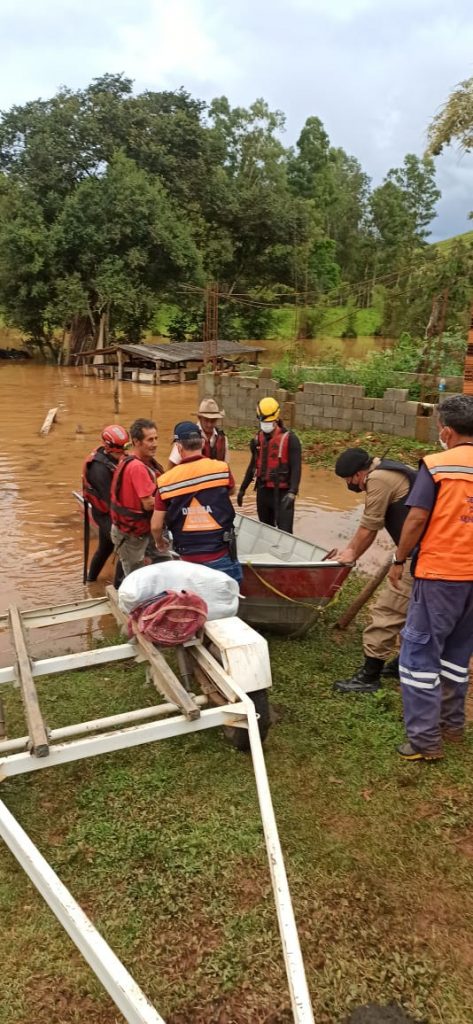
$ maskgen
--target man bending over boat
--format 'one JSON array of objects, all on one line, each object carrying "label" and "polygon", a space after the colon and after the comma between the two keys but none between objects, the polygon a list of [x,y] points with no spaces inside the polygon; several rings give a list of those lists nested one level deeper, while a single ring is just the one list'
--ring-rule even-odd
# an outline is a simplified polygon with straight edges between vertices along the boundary
[{"label": "man bending over boat", "polygon": [[242,578],[242,569],[237,557],[233,526],[235,513],[230,497],[234,487],[234,480],[228,465],[225,461],[209,458],[202,454],[202,436],[197,424],[190,421],[177,423],[174,432],[174,441],[177,446],[180,463],[159,477],[155,498],[151,527],[158,551],[165,552],[169,546],[163,536],[165,522],[173,537],[174,550],[186,561],[203,564],[226,573],[240,583]]},{"label": "man bending over boat", "polygon": [[[385,528],[397,546],[403,525],[409,511],[406,500],[417,475],[415,470],[404,464],[390,459],[373,457],[363,449],[358,447],[348,449],[339,456],[335,465],[335,474],[345,480],[348,490],[365,494],[365,508],[358,528],[346,547],[334,555],[339,562],[354,563],[370,547],[380,530]],[[411,565],[407,565],[400,585],[396,589],[388,579],[382,587],[372,609],[372,620],[363,633],[364,663],[354,673],[350,679],[336,681],[333,688],[340,693],[373,693],[381,687],[381,676],[386,661],[396,650],[399,634],[405,622],[412,588]],[[385,668],[384,676],[398,676],[398,657]]]},{"label": "man bending over boat", "polygon": [[280,416],[280,406],[276,399],[268,396],[259,401],[256,412],[260,428],[250,443],[251,459],[237,497],[237,506],[242,506],[245,493],[252,480],[255,479],[257,513],[260,521],[289,533],[293,533],[294,507],[301,476],[301,446],[297,435],[285,427]]}]

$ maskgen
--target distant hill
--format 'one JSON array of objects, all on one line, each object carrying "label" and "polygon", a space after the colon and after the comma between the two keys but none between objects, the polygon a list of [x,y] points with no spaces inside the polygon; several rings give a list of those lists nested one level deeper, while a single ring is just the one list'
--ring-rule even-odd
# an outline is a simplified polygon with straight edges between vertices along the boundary
[{"label": "distant hill", "polygon": [[436,246],[434,247],[444,250],[448,250],[452,245],[456,241],[460,240],[466,243],[473,243],[473,229],[472,231],[466,232],[441,241],[436,243],[432,243]]}]

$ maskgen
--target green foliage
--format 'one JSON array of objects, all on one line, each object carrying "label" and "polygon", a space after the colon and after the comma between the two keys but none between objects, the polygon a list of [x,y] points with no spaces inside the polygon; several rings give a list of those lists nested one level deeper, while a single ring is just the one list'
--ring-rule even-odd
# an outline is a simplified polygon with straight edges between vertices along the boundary
[{"label": "green foliage", "polygon": [[445,147],[457,141],[462,149],[468,153],[473,147],[473,77],[461,82],[451,94],[439,113],[434,117],[429,127],[428,136],[429,143],[428,152],[432,155],[439,155]]}]

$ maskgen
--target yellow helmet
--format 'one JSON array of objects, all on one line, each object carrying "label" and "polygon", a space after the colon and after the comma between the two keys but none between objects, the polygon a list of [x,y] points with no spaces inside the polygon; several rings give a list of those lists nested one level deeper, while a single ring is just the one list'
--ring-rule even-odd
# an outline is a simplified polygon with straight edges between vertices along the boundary
[{"label": "yellow helmet", "polygon": [[262,422],[272,422],[278,420],[280,416],[280,406],[276,399],[269,397],[265,397],[258,402],[256,410],[258,419]]}]

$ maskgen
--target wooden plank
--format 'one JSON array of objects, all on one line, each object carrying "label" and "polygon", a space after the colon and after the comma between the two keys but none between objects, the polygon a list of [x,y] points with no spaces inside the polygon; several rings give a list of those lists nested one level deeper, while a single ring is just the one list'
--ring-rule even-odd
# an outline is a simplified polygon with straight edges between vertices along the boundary
[{"label": "wooden plank", "polygon": [[10,623],[15,651],[17,656],[17,661],[16,665],[27,724],[33,754],[38,757],[46,757],[49,752],[49,744],[45,726],[41,713],[35,684],[33,679],[23,626],[18,608],[14,605],[9,608]]},{"label": "wooden plank", "polygon": [[50,409],[46,417],[40,430],[40,435],[47,435],[52,427],[53,423],[56,419],[56,416],[58,411],[58,407]]},{"label": "wooden plank", "polygon": [[[137,645],[145,656],[150,666],[153,683],[156,689],[170,701],[180,707],[189,721],[200,717],[200,709],[193,699],[186,691],[169,666],[163,656],[152,643],[147,640],[133,625],[133,630]],[[113,613],[118,623],[124,627],[128,627],[128,616],[118,607],[117,592],[113,586],[107,586],[106,593]]]}]

